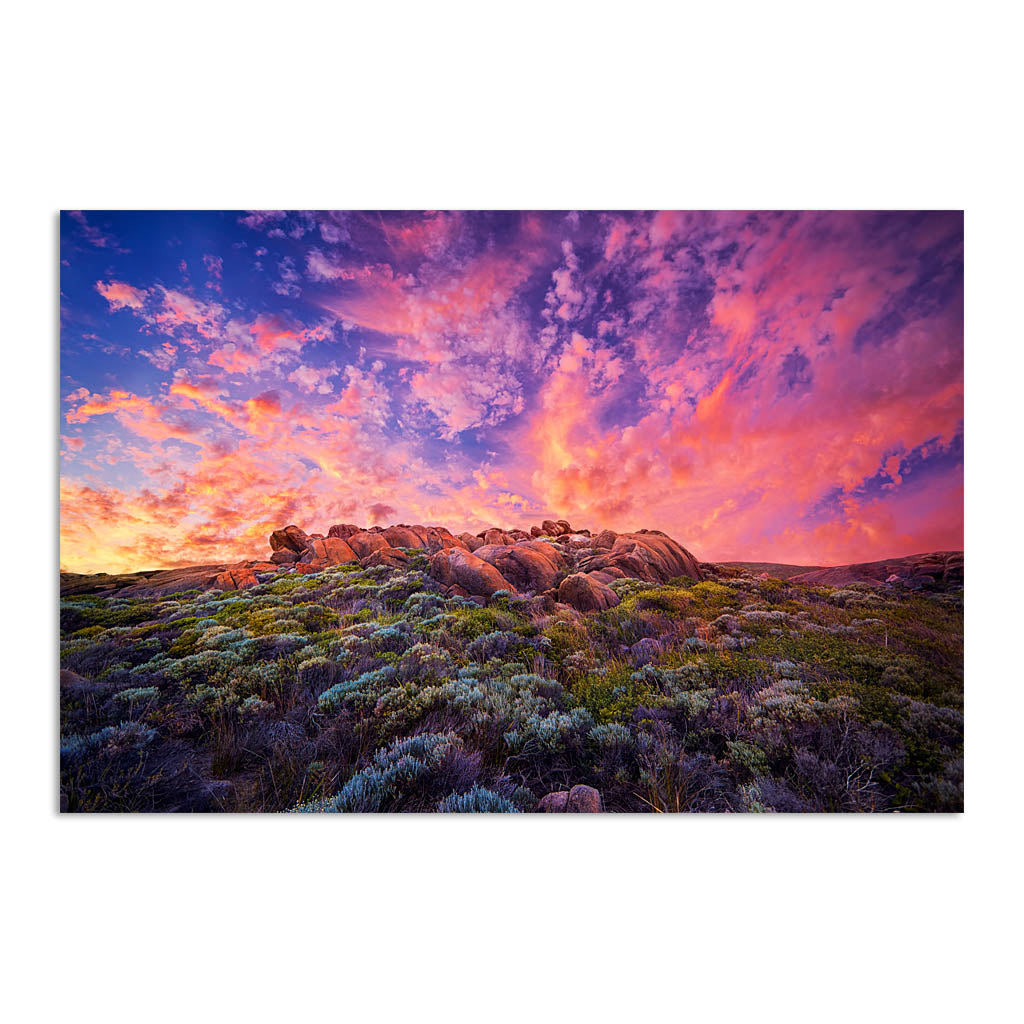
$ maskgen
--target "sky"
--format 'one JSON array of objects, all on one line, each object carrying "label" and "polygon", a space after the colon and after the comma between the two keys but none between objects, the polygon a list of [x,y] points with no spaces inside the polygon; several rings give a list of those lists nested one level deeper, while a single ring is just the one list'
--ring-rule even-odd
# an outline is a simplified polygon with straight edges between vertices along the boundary
[{"label": "sky", "polygon": [[532,526],[545,518],[567,518],[576,528],[661,529],[702,559],[836,564],[963,547],[963,220],[961,212],[123,212],[67,211],[60,217],[61,570],[124,571],[265,557],[271,530],[291,523],[322,534],[334,523],[443,525],[456,532]]}]

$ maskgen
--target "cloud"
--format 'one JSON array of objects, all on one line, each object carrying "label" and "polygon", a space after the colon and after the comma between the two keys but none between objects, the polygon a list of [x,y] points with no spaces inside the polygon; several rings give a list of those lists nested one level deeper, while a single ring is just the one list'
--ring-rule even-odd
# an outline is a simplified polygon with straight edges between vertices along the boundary
[{"label": "cloud", "polygon": [[396,514],[396,509],[389,505],[382,503],[376,503],[369,506],[368,511],[374,523],[378,523]]},{"label": "cloud", "polygon": [[[662,528],[706,559],[850,561],[956,545],[962,536],[962,220],[955,214],[704,213],[560,214],[467,213],[339,214],[267,212],[245,215],[206,267],[226,289],[213,300],[142,275],[143,263],[125,260],[115,279],[96,282],[112,326],[64,334],[76,379],[67,381],[68,464],[65,562],[109,568],[247,556],[264,551],[268,529],[294,520],[312,531],[384,506],[388,515],[457,527],[524,526],[553,515],[594,528]],[[128,309],[140,334],[159,339],[134,350],[151,364],[117,368],[99,334],[123,341]],[[251,255],[235,246],[249,229],[272,238],[277,279],[252,274]],[[89,307],[70,281],[66,307]]]},{"label": "cloud", "polygon": [[328,383],[329,378],[339,373],[337,367],[333,365],[321,368],[316,368],[302,364],[289,374],[287,379],[291,382],[295,383],[306,393],[330,394],[333,390],[332,384]]},{"label": "cloud", "polygon": [[136,309],[142,309],[145,305],[148,293],[146,289],[138,289],[124,282],[116,281],[105,282],[97,281],[95,285],[96,290],[107,300],[111,309],[116,310],[127,308]]},{"label": "cloud", "polygon": [[151,350],[140,349],[139,354],[143,356],[154,366],[158,369],[165,371],[172,369],[177,360],[177,347],[169,342],[164,342],[159,348]]},{"label": "cloud", "polygon": [[121,248],[114,236],[105,232],[89,222],[83,211],[68,211],[70,217],[77,222],[85,239],[92,245],[98,248],[113,250],[118,253],[127,254],[130,250]]}]

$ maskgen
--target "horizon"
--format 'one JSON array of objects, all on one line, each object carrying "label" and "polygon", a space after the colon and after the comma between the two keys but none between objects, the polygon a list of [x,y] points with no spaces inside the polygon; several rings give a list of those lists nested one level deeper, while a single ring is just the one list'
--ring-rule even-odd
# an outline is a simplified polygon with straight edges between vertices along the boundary
[{"label": "horizon", "polygon": [[525,528],[551,517],[592,529],[660,529],[703,560],[831,566],[963,548],[963,220],[961,212],[593,213],[158,212],[61,213],[61,571],[141,571],[260,557],[272,530],[293,522],[312,534],[340,522],[403,522],[445,526]]}]

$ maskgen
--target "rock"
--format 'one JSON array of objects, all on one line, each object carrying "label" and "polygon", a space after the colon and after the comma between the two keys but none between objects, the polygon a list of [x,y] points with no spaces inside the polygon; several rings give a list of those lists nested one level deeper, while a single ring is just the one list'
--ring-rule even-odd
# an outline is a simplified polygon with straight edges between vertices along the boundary
[{"label": "rock", "polygon": [[225,571],[216,576],[215,586],[223,590],[236,590],[256,586],[259,582],[254,573],[251,569],[241,568],[236,567]]},{"label": "rock", "polygon": [[658,640],[646,636],[630,647],[630,654],[635,665],[639,667],[653,662],[660,658],[663,652],[663,646]]},{"label": "rock", "polygon": [[514,542],[514,538],[497,528],[491,528],[484,532],[483,537],[484,545],[506,545]]},{"label": "rock", "polygon": [[473,554],[460,548],[447,548],[436,553],[430,558],[429,569],[430,575],[446,587],[458,585],[465,589],[470,596],[481,596],[490,597],[495,591],[502,590],[514,591],[515,589],[494,566]]},{"label": "rock", "polygon": [[592,539],[592,546],[595,548],[606,549],[610,550],[613,547],[618,535],[613,531],[605,529],[600,532],[596,537]]},{"label": "rock", "polygon": [[474,551],[483,546],[484,546],[484,540],[474,535],[468,533],[464,533],[458,536],[463,542],[468,550]]},{"label": "rock", "polygon": [[541,531],[544,536],[556,537],[572,532],[567,523],[563,519],[557,522],[549,520],[544,520],[541,525]]},{"label": "rock", "polygon": [[585,785],[576,785],[569,792],[566,813],[599,813],[603,811],[603,802],[600,792],[595,788]]},{"label": "rock", "polygon": [[85,693],[96,690],[100,690],[104,688],[103,684],[94,682],[72,671],[66,670],[60,670],[59,675],[60,690],[72,693]]},{"label": "rock", "polygon": [[328,537],[346,539],[353,534],[364,532],[362,528],[353,524],[338,524],[330,527],[328,531]]},{"label": "rock", "polygon": [[360,561],[361,567],[366,568],[378,565],[384,565],[394,568],[402,568],[409,564],[410,558],[406,553],[394,547],[387,546],[374,551]]},{"label": "rock", "polygon": [[149,598],[158,597],[193,589],[206,590],[219,585],[216,581],[219,575],[236,567],[229,564],[221,564],[212,566],[198,566],[154,572],[136,582],[116,590],[117,597]]},{"label": "rock", "polygon": [[293,550],[289,548],[280,548],[271,555],[271,562],[277,565],[286,565],[294,563],[298,559],[298,554]]},{"label": "rock", "polygon": [[532,537],[536,538],[544,535],[543,529],[539,526],[534,526],[530,528],[530,533]]},{"label": "rock", "polygon": [[517,590],[538,593],[554,587],[559,577],[569,566],[568,561],[557,548],[547,542],[531,540],[509,545],[485,545],[475,550],[475,555],[494,566]]},{"label": "rock", "polygon": [[595,788],[584,785],[575,785],[571,790],[551,793],[542,798],[537,807],[538,812],[555,813],[599,813],[603,811],[603,804],[600,792]]},{"label": "rock", "polygon": [[593,577],[583,573],[576,573],[563,580],[558,589],[558,600],[582,612],[601,611],[619,604],[620,599],[610,587]]},{"label": "rock", "polygon": [[382,535],[391,547],[416,548],[423,548],[427,546],[425,538],[419,531],[427,532],[423,527],[418,529],[400,525],[389,527],[382,531]]},{"label": "rock", "polygon": [[537,811],[544,813],[558,813],[565,812],[567,807],[569,792],[567,791],[551,792],[541,799],[537,806]]},{"label": "rock", "polygon": [[346,538],[347,543],[361,560],[373,552],[391,546],[381,533],[364,531],[355,533]]},{"label": "rock", "polygon": [[329,566],[325,561],[297,562],[294,567],[295,572],[305,574],[313,574],[321,572]]},{"label": "rock", "polygon": [[[457,548],[470,551],[470,547],[462,537],[455,537],[446,530],[439,528],[424,528],[425,546],[428,552],[432,554],[440,550],[451,548]],[[477,546],[482,542],[476,539]]]},{"label": "rock", "polygon": [[693,555],[675,541],[659,531],[641,531],[636,533],[618,535],[610,550],[597,552],[588,558],[582,559],[580,568],[586,571],[620,569],[627,576],[653,582],[666,582],[671,579],[684,576],[701,581],[704,575]]},{"label": "rock", "polygon": [[287,548],[301,554],[307,546],[308,538],[304,531],[293,525],[289,525],[282,529],[274,531],[270,536],[270,545],[273,551]]},{"label": "rock", "polygon": [[311,547],[314,561],[322,562],[328,565],[335,565],[358,561],[359,557],[347,541],[337,537],[330,537],[323,539],[312,540]]}]

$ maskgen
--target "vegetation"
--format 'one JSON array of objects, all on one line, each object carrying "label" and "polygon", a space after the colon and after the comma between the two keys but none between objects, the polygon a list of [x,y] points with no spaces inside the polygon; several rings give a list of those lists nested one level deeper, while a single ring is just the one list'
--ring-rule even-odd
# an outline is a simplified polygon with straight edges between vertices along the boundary
[{"label": "vegetation", "polygon": [[842,588],[804,585],[732,569],[702,583],[682,579],[659,585],[628,579],[613,582],[622,602],[603,613],[584,616],[549,600],[497,593],[486,606],[441,595],[419,561],[409,571],[343,565],[318,574],[278,576],[242,592],[188,592],[153,601],[73,596],[61,605],[61,798],[66,810],[387,811],[532,812],[543,795],[584,783],[600,790],[609,811],[960,811],[962,807],[963,594],[853,584]]}]

